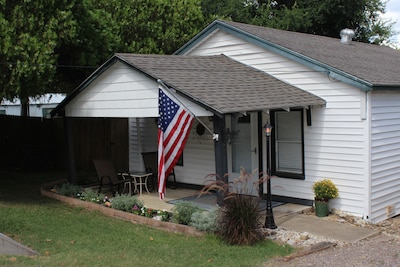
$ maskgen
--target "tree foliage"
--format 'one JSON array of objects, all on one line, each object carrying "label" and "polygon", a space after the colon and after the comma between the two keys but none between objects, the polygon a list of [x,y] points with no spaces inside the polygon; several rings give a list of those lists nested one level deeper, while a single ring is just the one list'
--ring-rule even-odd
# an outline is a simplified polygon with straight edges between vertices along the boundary
[{"label": "tree foliage", "polygon": [[[35,90],[37,95],[43,93],[45,88],[50,84],[54,75],[56,58],[54,55],[54,50],[57,45],[57,35],[55,31],[59,24],[58,17],[63,15],[56,9],[51,10],[51,2],[47,5],[41,2],[23,3],[18,3],[17,1],[7,2],[3,0],[0,7],[1,11],[2,39],[1,37],[0,72],[1,92],[2,96],[8,98],[19,97],[22,102],[26,102],[31,91]],[[57,2],[53,1],[53,6],[62,4]],[[39,12],[39,16],[35,15]]]},{"label": "tree foliage", "polygon": [[115,52],[156,53],[160,54],[171,53],[187,41],[204,26],[199,0],[188,1],[184,0],[168,1],[158,0],[17,0],[0,0],[0,99],[19,99],[27,107],[28,97],[35,97],[50,92],[70,92],[101,64]]},{"label": "tree foliage", "polygon": [[[385,12],[385,2],[381,0],[296,0],[249,0],[245,1],[237,0],[224,0],[225,6],[219,6],[220,1],[202,0],[204,16],[210,20],[216,17],[224,19],[229,18],[235,21],[281,29],[300,32],[309,33],[338,38],[341,29],[350,28],[355,30],[356,34],[355,40],[380,44],[388,40],[393,33],[392,27],[393,23],[384,21],[380,18],[380,14]],[[241,5],[241,12],[236,11]]]},{"label": "tree foliage", "polygon": [[158,0],[102,0],[98,2],[97,7],[111,14],[113,20],[118,21],[119,27],[118,31],[123,44],[124,51],[129,52],[147,54],[151,53],[158,54],[170,54],[175,51],[197,33],[204,27],[204,21],[200,6],[200,0],[176,0],[172,1]]},{"label": "tree foliage", "polygon": [[[48,92],[55,92],[65,89],[71,84],[75,85],[75,78],[81,76],[82,70],[75,71],[72,76],[68,74],[72,65],[86,66],[98,64],[105,54],[109,56],[114,47],[106,43],[115,38],[104,37],[109,31],[107,22],[102,22],[103,16],[98,14],[99,10],[91,11],[91,7],[87,1],[50,0],[44,1],[15,0],[11,1],[3,0],[0,3],[0,16],[2,31],[2,37],[0,41],[0,76],[0,98],[11,99],[20,98],[23,107],[27,107],[28,97],[36,97]],[[27,109],[25,109],[23,115],[27,115]]]},{"label": "tree foliage", "polygon": [[12,99],[19,98],[26,105],[29,97],[39,96],[51,92],[70,92],[101,64],[115,52],[171,54],[213,20],[218,18],[288,30],[338,37],[340,30],[346,27],[356,29],[356,39],[365,42],[381,43],[388,40],[392,33],[391,24],[380,19],[379,14],[385,10],[385,3],[380,0],[264,0],[176,0],[172,1],[160,0],[0,0],[0,99]]}]

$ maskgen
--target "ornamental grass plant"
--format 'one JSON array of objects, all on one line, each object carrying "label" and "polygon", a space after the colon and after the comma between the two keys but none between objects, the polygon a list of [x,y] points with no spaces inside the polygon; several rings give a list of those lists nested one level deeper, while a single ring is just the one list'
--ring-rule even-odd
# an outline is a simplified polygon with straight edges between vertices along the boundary
[{"label": "ornamental grass plant", "polygon": [[219,180],[208,180],[200,193],[205,194],[214,192],[218,192],[223,195],[224,205],[221,207],[217,221],[218,227],[216,233],[222,240],[231,245],[253,245],[259,242],[263,239],[260,229],[261,215],[259,211],[260,200],[261,199],[250,194],[255,190],[258,191],[259,185],[267,179],[254,179],[256,172],[248,173],[241,167],[240,176],[231,182],[226,182]]},{"label": "ornamental grass plant", "polygon": [[315,195],[315,199],[318,200],[327,200],[336,198],[339,194],[338,189],[334,183],[329,179],[325,179],[317,181],[313,185],[313,191]]}]

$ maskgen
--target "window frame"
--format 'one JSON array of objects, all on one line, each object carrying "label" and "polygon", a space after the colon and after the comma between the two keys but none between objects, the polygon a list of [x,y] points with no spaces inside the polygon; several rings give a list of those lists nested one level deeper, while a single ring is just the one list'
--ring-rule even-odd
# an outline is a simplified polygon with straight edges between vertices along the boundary
[{"label": "window frame", "polygon": [[276,122],[277,124],[276,118],[276,114],[283,112],[288,112],[283,110],[275,110],[270,112],[271,120],[271,124],[273,127],[271,135],[271,173],[273,175],[280,177],[305,180],[304,148],[304,110],[300,108],[296,109],[291,109],[289,112],[296,112],[300,112],[300,117],[301,123],[300,121],[301,131],[301,152],[302,160],[301,173],[290,172],[277,170],[277,154],[278,154],[276,142],[277,131]]}]

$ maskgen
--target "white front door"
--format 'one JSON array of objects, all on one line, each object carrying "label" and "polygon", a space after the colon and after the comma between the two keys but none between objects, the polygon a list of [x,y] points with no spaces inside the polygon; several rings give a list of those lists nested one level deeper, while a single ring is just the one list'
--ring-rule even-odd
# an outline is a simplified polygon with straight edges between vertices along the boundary
[{"label": "white front door", "polygon": [[255,170],[254,175],[250,177],[251,179],[247,181],[245,191],[250,194],[258,196],[258,186],[255,184],[258,179],[258,150],[257,117],[257,113],[250,113],[245,116],[237,114],[226,117],[227,137],[228,166],[229,174],[229,181],[232,181],[240,176],[240,170],[242,166],[247,174],[251,174]]}]

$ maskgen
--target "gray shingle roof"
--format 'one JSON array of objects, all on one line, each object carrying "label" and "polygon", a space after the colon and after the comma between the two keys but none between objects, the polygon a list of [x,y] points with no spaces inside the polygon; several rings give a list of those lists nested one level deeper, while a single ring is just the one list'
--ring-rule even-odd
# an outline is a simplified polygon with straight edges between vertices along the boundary
[{"label": "gray shingle roof", "polygon": [[312,94],[281,81],[265,73],[235,61],[223,55],[207,56],[150,55],[136,54],[126,54],[121,53],[114,55],[121,60],[156,79],[160,79],[169,86],[183,93],[196,101],[205,105],[222,114],[228,113],[250,111],[259,111],[268,109],[296,107],[314,105],[325,105],[324,100]]},{"label": "gray shingle roof", "polygon": [[400,86],[400,51],[388,47],[369,44],[353,41],[350,45],[342,44],[338,32],[338,38],[332,38],[308,34],[287,31],[233,22],[223,21],[219,21],[216,23],[227,24],[247,33],[282,47],[336,69],[362,80],[373,86]]}]

